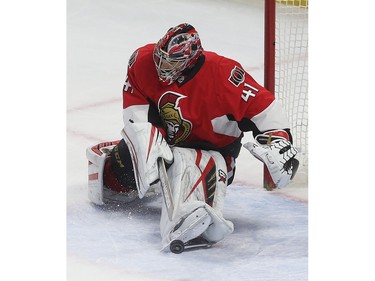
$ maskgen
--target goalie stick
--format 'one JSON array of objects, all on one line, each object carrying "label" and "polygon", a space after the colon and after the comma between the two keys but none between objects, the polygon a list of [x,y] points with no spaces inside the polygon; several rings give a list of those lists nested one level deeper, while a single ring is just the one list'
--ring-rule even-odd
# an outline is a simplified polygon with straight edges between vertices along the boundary
[{"label": "goalie stick", "polygon": [[174,207],[172,197],[172,192],[171,188],[166,169],[164,159],[159,157],[157,161],[158,165],[159,175],[162,193],[164,201],[164,203],[166,207],[168,215],[170,221],[172,221],[173,211],[174,213]]}]

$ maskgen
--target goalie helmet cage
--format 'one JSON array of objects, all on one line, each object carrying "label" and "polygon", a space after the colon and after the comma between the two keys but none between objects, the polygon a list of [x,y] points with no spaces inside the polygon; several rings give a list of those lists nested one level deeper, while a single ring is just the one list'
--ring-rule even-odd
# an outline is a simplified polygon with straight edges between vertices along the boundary
[{"label": "goalie helmet cage", "polygon": [[[294,144],[299,152],[300,166],[294,181],[307,187],[308,175],[308,63],[308,0],[264,0],[265,2],[264,59],[264,86],[273,93],[281,103],[290,121]],[[274,188],[273,182],[266,168],[264,167],[263,185],[268,191]]]}]

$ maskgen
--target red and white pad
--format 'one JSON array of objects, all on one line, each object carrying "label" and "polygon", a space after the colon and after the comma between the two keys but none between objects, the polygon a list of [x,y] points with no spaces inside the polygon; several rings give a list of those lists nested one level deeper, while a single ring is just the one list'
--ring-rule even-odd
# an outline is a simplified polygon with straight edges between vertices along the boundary
[{"label": "red and white pad", "polygon": [[109,141],[111,142],[106,142],[90,147],[86,149],[86,156],[88,160],[88,196],[90,200],[94,203],[98,205],[104,205],[103,196],[103,174],[105,162],[109,154],[113,147],[119,143],[119,141]]},{"label": "red and white pad", "polygon": [[[217,152],[213,151],[205,151],[186,148],[172,147],[174,161],[167,171],[172,190],[172,198],[174,206],[174,211],[171,221],[168,216],[167,209],[163,204],[160,224],[163,248],[167,248],[169,244],[183,234],[184,240],[188,240],[193,239],[201,235],[209,242],[218,242],[233,231],[233,223],[223,218],[224,201],[227,185],[227,171],[226,164],[223,157]],[[210,217],[209,224],[202,228],[202,222],[207,222],[206,214]],[[200,215],[194,216],[195,220],[190,215],[196,212]]]}]

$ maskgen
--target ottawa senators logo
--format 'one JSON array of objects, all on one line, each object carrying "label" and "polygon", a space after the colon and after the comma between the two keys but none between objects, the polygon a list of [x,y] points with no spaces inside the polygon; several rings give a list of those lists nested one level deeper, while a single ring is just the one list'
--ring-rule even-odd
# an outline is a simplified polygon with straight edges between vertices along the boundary
[{"label": "ottawa senators logo", "polygon": [[165,92],[160,98],[158,103],[158,107],[163,124],[165,129],[167,133],[167,139],[170,144],[176,144],[186,139],[190,133],[192,128],[192,125],[190,121],[184,119],[178,105],[180,99],[187,97],[173,92]]}]

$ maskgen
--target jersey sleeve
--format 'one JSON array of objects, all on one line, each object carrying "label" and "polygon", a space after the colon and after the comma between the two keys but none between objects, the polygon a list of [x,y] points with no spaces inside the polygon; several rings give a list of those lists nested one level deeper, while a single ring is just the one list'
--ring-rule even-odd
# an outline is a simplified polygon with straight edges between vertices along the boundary
[{"label": "jersey sleeve", "polygon": [[136,72],[138,67],[138,61],[139,49],[137,49],[131,56],[129,60],[127,71],[127,75],[125,81],[123,89],[123,117],[124,123],[131,121],[136,122],[147,122],[148,117],[149,103],[144,95],[143,95],[139,85],[138,85],[136,77]]},{"label": "jersey sleeve", "polygon": [[224,86],[217,91],[220,93],[221,104],[227,109],[227,114],[240,124],[241,131],[258,131],[262,132],[277,129],[284,129],[289,128],[289,123],[285,115],[281,106],[272,93],[257,83],[251,75],[245,71],[243,67],[237,62],[231,59],[223,58],[220,63],[219,74],[223,82]]},{"label": "jersey sleeve", "polygon": [[149,95],[152,94],[146,86],[149,82],[149,78],[151,71],[155,71],[152,56],[153,44],[149,44],[136,50],[131,56],[129,60],[126,77],[123,89],[123,116],[124,128],[128,122],[136,123],[150,123],[156,127],[163,136],[165,136],[165,132],[162,127],[162,123],[160,119],[156,105],[152,101]]}]

